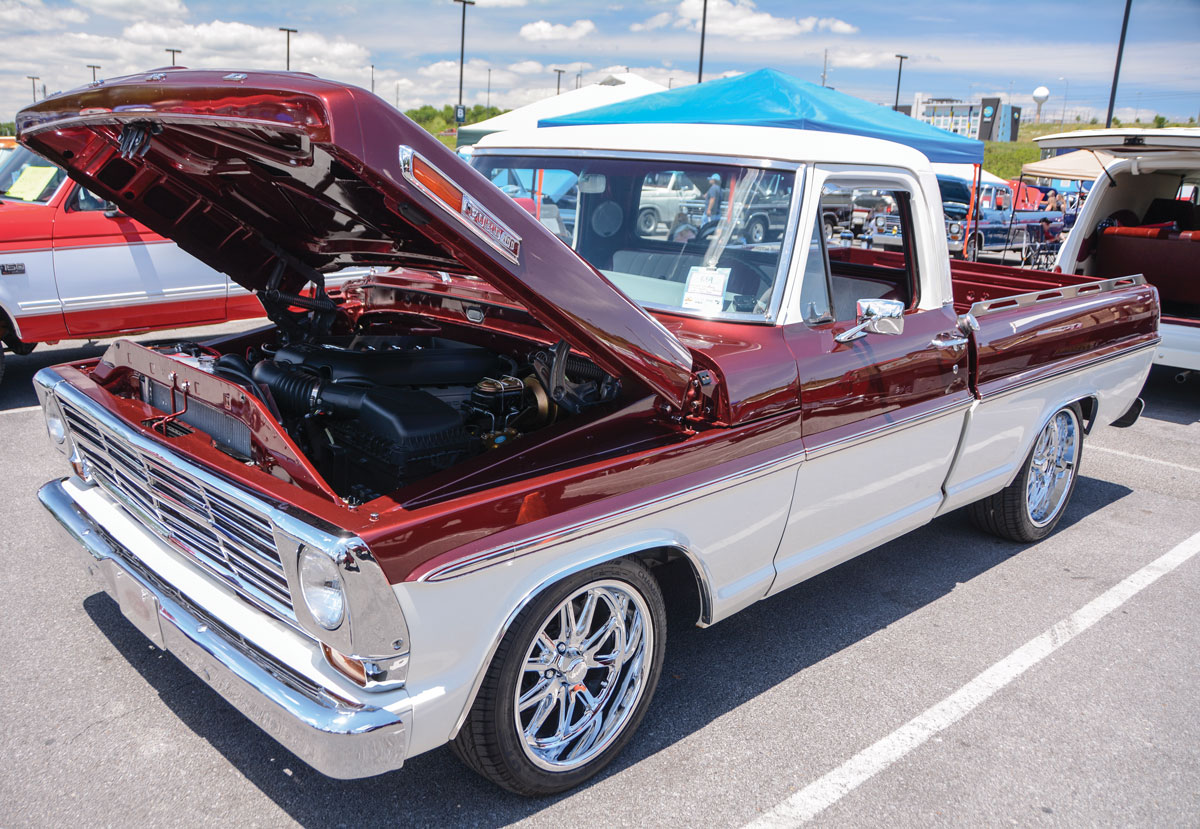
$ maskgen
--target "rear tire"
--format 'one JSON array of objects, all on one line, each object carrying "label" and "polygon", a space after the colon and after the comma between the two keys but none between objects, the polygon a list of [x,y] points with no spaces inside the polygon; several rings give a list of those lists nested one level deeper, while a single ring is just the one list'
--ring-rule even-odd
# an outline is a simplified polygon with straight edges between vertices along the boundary
[{"label": "rear tire", "polygon": [[657,581],[645,566],[632,559],[617,559],[566,578],[543,591],[518,616],[498,647],[469,715],[452,744],[453,752],[470,768],[505,789],[527,796],[549,795],[575,787],[599,772],[624,748],[643,719],[661,674],[666,634],[665,604]]},{"label": "rear tire", "polygon": [[1017,478],[1007,488],[967,506],[969,517],[978,528],[1003,538],[1022,543],[1037,541],[1053,532],[1066,510],[1077,480],[1083,445],[1082,417],[1079,404],[1073,403],[1058,410],[1039,432]]},{"label": "rear tire", "polygon": [[756,244],[762,243],[766,239],[767,233],[767,226],[765,221],[760,218],[755,218],[749,224],[746,235],[749,242]]},{"label": "rear tire", "polygon": [[0,348],[0,384],[3,380],[4,370],[5,357],[3,348]]}]

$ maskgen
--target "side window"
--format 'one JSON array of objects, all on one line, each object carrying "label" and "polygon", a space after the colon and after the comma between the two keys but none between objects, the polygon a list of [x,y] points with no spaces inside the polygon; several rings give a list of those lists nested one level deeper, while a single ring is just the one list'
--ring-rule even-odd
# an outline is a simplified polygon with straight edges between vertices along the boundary
[{"label": "side window", "polygon": [[106,209],[107,203],[105,200],[83,187],[78,187],[72,197],[71,210],[80,211],[100,211]]},{"label": "side window", "polygon": [[[917,276],[910,192],[882,180],[877,185],[857,179],[852,182],[827,181],[822,190],[818,215],[821,224],[813,227],[814,237],[819,231],[826,244],[823,263],[828,274],[827,300],[824,306],[806,293],[818,289],[810,286],[807,276],[802,287],[804,318],[811,323],[809,303],[821,320],[856,321],[858,301],[864,299],[890,299],[902,301],[907,309],[915,307]],[[816,256],[810,243],[809,262]]]},{"label": "side window", "polygon": [[834,321],[831,311],[828,266],[826,247],[827,225],[819,215],[814,222],[808,244],[802,279],[800,297],[802,317],[807,324],[813,325]]}]

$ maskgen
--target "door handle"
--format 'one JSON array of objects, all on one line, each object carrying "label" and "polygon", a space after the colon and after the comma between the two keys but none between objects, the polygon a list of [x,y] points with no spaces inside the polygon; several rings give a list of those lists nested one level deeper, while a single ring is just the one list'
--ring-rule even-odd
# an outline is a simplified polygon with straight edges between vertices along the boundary
[{"label": "door handle", "polygon": [[931,341],[931,345],[938,348],[956,348],[966,346],[968,342],[968,338],[957,333],[946,333],[934,337]]}]

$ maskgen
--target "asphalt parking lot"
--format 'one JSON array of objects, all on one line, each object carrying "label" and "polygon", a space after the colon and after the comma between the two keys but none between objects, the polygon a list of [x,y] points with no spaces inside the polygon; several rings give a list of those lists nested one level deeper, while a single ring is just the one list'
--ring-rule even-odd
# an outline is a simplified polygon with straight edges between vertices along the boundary
[{"label": "asphalt parking lot", "polygon": [[1153,563],[1200,532],[1200,378],[1177,386],[1171,370],[1155,369],[1145,390],[1146,412],[1134,429],[1102,431],[1086,443],[1075,497],[1057,534],[1024,547],[983,536],[955,513],[704,631],[690,626],[686,607],[673,612],[664,676],[648,717],[630,747],[598,780],[570,794],[538,801],[513,797],[470,773],[444,748],[416,758],[397,773],[348,783],[322,778],[256,729],[172,657],[155,650],[54,543],[52,520],[35,501],[36,487],[67,469],[46,438],[30,379],[38,367],[100,354],[103,346],[69,343],[9,358],[0,396],[0,589],[4,590],[0,620],[0,826],[93,825],[509,825],[741,826],[760,818],[788,824],[805,815],[828,826],[1099,825],[1196,825],[1200,814],[1200,647],[1200,556],[1175,555],[1170,568]]}]

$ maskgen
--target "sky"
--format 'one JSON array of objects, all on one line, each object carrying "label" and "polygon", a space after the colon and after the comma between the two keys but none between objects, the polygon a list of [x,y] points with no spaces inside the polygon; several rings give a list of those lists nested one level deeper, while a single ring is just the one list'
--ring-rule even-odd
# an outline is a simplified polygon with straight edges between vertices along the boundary
[{"label": "sky", "polygon": [[[827,55],[826,84],[870,101],[891,104],[896,93],[898,54],[905,54],[899,102],[912,104],[914,94],[969,100],[996,95],[1033,113],[1032,91],[1042,84],[1050,90],[1042,120],[1104,119],[1124,8],[1124,0],[965,0],[899,0],[832,3],[795,0],[708,0],[704,63],[705,79],[770,67],[819,84]],[[450,0],[261,0],[248,4],[178,0],[0,0],[0,122],[41,95],[89,83],[95,65],[98,78],[109,78],[171,64],[167,48],[180,49],[178,63],[195,68],[284,69],[286,27],[291,28],[291,68],[371,89],[373,67],[375,93],[404,109],[457,102],[462,6]],[[560,68],[563,90],[628,70],[667,86],[697,82],[702,0],[478,0],[466,10],[464,103],[514,108],[555,93]],[[1133,0],[1116,104],[1117,118],[1147,122],[1160,113],[1174,120],[1200,119],[1200,0]]]}]

